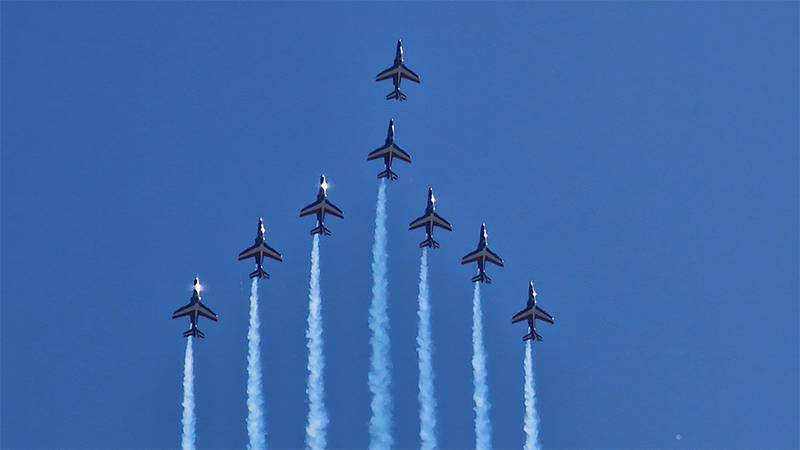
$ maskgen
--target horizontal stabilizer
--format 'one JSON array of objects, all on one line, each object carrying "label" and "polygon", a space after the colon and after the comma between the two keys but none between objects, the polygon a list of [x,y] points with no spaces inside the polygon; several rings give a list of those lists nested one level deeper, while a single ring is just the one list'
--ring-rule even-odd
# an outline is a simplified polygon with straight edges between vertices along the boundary
[{"label": "horizontal stabilizer", "polygon": [[425,241],[420,242],[419,247],[422,248],[428,247],[429,248],[440,248],[440,244],[431,237],[428,238],[424,240]]},{"label": "horizontal stabilizer", "polygon": [[311,236],[317,234],[325,236],[329,236],[332,234],[330,230],[323,225],[325,224],[319,224],[317,227],[313,228],[310,232]]},{"label": "horizontal stabilizer", "polygon": [[269,279],[270,275],[261,267],[259,267],[254,271],[249,274],[249,278]]},{"label": "horizontal stabilizer", "polygon": [[480,273],[473,277],[472,277],[471,281],[474,282],[479,282],[489,284],[491,283],[491,278],[484,272],[480,272]]},{"label": "horizontal stabilizer", "polygon": [[194,327],[189,330],[183,333],[184,338],[185,337],[189,337],[191,336],[199,338],[203,338],[205,337],[204,333],[199,330],[198,328]]},{"label": "horizontal stabilizer", "polygon": [[523,341],[532,340],[538,341],[542,341],[542,337],[539,334],[534,331],[532,331],[532,332],[522,337]]},{"label": "horizontal stabilizer", "polygon": [[407,96],[398,89],[395,89],[395,90],[387,95],[386,96],[386,100],[392,100],[405,101],[407,100]]},{"label": "horizontal stabilizer", "polygon": [[386,169],[378,174],[377,178],[386,178],[389,180],[394,180],[398,179],[398,175],[389,169]]}]

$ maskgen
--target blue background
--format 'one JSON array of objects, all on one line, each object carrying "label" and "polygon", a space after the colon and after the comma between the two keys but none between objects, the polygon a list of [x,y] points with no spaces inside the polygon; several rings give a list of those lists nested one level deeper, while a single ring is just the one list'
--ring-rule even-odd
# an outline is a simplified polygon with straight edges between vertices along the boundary
[{"label": "blue background", "polygon": [[[494,283],[483,290],[494,445],[507,448],[522,446],[522,327],[508,320],[525,302],[527,281],[535,278],[543,307],[558,318],[534,353],[543,444],[552,448],[798,448],[798,3],[667,2],[379,4],[65,3],[2,3],[2,447],[178,447],[185,321],[169,320],[173,310],[187,302],[195,273],[208,285],[203,299],[221,316],[220,323],[200,323],[208,338],[196,346],[198,445],[205,448],[244,447],[248,272],[253,268],[234,257],[253,240],[258,216],[265,216],[269,242],[285,255],[285,263],[266,266],[274,277],[261,285],[262,339],[268,439],[272,448],[301,447],[305,437],[305,342],[311,221],[296,214],[314,198],[319,173],[330,176],[331,198],[347,215],[321,247],[330,447],[367,446],[370,264],[378,163],[364,161],[367,153],[383,143],[388,118],[396,118],[398,143],[413,155],[414,165],[396,164],[400,179],[389,188],[390,304],[396,446],[418,446],[416,329],[419,232],[406,232],[407,222],[423,213],[427,186],[435,187],[440,213],[456,226],[431,258],[431,280],[440,443],[447,448],[474,446],[470,359],[471,283],[476,268],[459,266],[459,257],[475,248],[481,221],[487,222],[491,247],[506,259],[506,269],[490,268]],[[392,86],[372,79],[391,64],[396,38],[404,38],[407,64],[421,75],[424,84],[406,86],[408,103],[383,101]]]}]

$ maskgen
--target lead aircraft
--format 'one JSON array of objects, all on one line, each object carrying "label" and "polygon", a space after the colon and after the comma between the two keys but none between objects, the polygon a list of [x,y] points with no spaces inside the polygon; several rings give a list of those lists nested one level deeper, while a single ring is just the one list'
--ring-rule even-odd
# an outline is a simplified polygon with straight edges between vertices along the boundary
[{"label": "lead aircraft", "polygon": [[390,100],[394,99],[399,101],[403,101],[407,100],[407,96],[400,91],[400,84],[402,79],[406,79],[419,84],[421,78],[404,64],[402,43],[399,39],[397,42],[395,58],[393,65],[389,68],[379,73],[376,77],[376,81],[391,79],[395,89],[387,95],[385,99]]}]

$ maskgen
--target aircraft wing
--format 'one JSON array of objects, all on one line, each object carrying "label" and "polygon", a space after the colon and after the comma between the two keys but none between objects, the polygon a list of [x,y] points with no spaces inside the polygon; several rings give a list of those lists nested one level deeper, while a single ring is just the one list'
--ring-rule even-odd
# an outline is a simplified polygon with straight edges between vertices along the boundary
[{"label": "aircraft wing", "polygon": [[193,312],[194,308],[193,309],[194,304],[195,303],[191,302],[190,303],[180,308],[174,312],[172,318],[176,318],[185,316],[189,315]]},{"label": "aircraft wing", "polygon": [[372,160],[380,158],[384,158],[383,157],[391,152],[391,145],[386,145],[384,146],[379,148],[373,151],[368,154],[367,160]]},{"label": "aircraft wing", "polygon": [[401,67],[393,66],[379,73],[376,77],[376,81],[380,81],[393,78],[400,71],[402,77]]},{"label": "aircraft wing", "polygon": [[416,219],[409,224],[409,230],[411,230],[419,228],[424,226],[430,221],[430,217],[429,215],[425,215]]},{"label": "aircraft wing", "polygon": [[306,216],[315,213],[321,209],[325,207],[323,206],[322,205],[322,201],[316,201],[302,209],[300,212],[300,217]]},{"label": "aircraft wing", "polygon": [[343,211],[337,207],[329,201],[326,200],[325,203],[324,207],[326,212],[333,215],[334,216],[343,219],[344,217]]},{"label": "aircraft wing", "polygon": [[282,262],[282,255],[276,250],[272,248],[265,244],[264,243],[261,250],[263,254],[263,255],[276,260]]},{"label": "aircraft wing", "polygon": [[479,260],[483,255],[483,249],[479,249],[477,250],[472,252],[466,255],[462,258],[461,264],[466,264]]},{"label": "aircraft wing", "polygon": [[197,306],[198,314],[209,319],[216,321],[218,320],[218,316],[211,310],[201,303],[198,303]]},{"label": "aircraft wing", "polygon": [[411,156],[395,144],[393,144],[393,150],[392,152],[393,156],[408,163],[411,163]]},{"label": "aircraft wing", "polygon": [[251,258],[259,254],[259,247],[258,245],[254,245],[250,247],[249,247],[241,252],[238,257],[238,260],[242,260]]},{"label": "aircraft wing", "polygon": [[553,316],[552,316],[537,306],[535,313],[536,319],[538,319],[547,322],[547,323],[554,324],[554,320]]},{"label": "aircraft wing", "polygon": [[260,255],[266,256],[279,261],[282,261],[282,257],[280,253],[265,244],[259,245],[255,245],[245,250],[239,254],[238,260],[242,260],[247,259]]},{"label": "aircraft wing", "polygon": [[512,323],[517,323],[524,320],[529,320],[534,317],[534,312],[532,308],[527,308],[521,311],[520,311],[512,317]]},{"label": "aircraft wing", "polygon": [[401,77],[420,84],[420,80],[419,76],[406,66],[402,64],[399,69],[399,72]]},{"label": "aircraft wing", "polygon": [[487,261],[489,261],[501,267],[504,267],[504,262],[501,257],[487,248],[486,251],[486,257]]},{"label": "aircraft wing", "polygon": [[433,216],[434,220],[433,221],[434,225],[445,229],[449,231],[453,231],[452,225],[446,220],[436,213],[434,212]]}]

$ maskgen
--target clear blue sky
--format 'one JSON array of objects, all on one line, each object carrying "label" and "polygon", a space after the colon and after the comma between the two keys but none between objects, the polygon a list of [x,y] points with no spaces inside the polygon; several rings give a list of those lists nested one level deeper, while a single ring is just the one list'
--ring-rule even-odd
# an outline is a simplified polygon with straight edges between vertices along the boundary
[{"label": "clear blue sky", "polygon": [[[235,255],[253,240],[257,218],[264,215],[270,243],[285,254],[285,263],[267,265],[274,278],[262,285],[262,329],[268,438],[273,449],[303,446],[305,420],[305,343],[311,219],[298,219],[297,212],[314,198],[319,173],[330,176],[332,199],[348,216],[321,245],[330,447],[366,447],[369,413],[367,312],[370,295],[370,254],[379,163],[366,163],[366,153],[383,143],[388,118],[396,118],[398,141],[415,159],[389,188],[390,307],[397,446],[418,446],[416,332],[416,298],[420,232],[407,232],[407,223],[423,212],[427,186],[435,187],[441,213],[456,226],[430,260],[440,444],[451,449],[474,445],[469,338],[472,267],[461,267],[457,260],[475,246],[481,221],[487,222],[491,246],[508,262],[505,269],[491,268],[494,283],[483,290],[494,444],[502,449],[522,446],[522,326],[511,326],[510,317],[524,305],[528,279],[535,278],[543,307],[558,318],[534,353],[543,444],[551,448],[798,448],[798,6],[797,2],[387,3],[76,3],[2,2],[2,410],[0,447],[161,448],[178,446],[185,322],[169,320],[172,311],[187,302],[195,273],[206,282],[205,300],[222,318],[215,324],[201,323],[208,338],[195,349],[198,445],[204,448],[244,447],[248,264],[236,262]],[[396,38],[404,38],[407,61],[424,83],[407,87],[408,103],[385,102],[391,84],[373,82],[376,73],[391,64]]]}]

